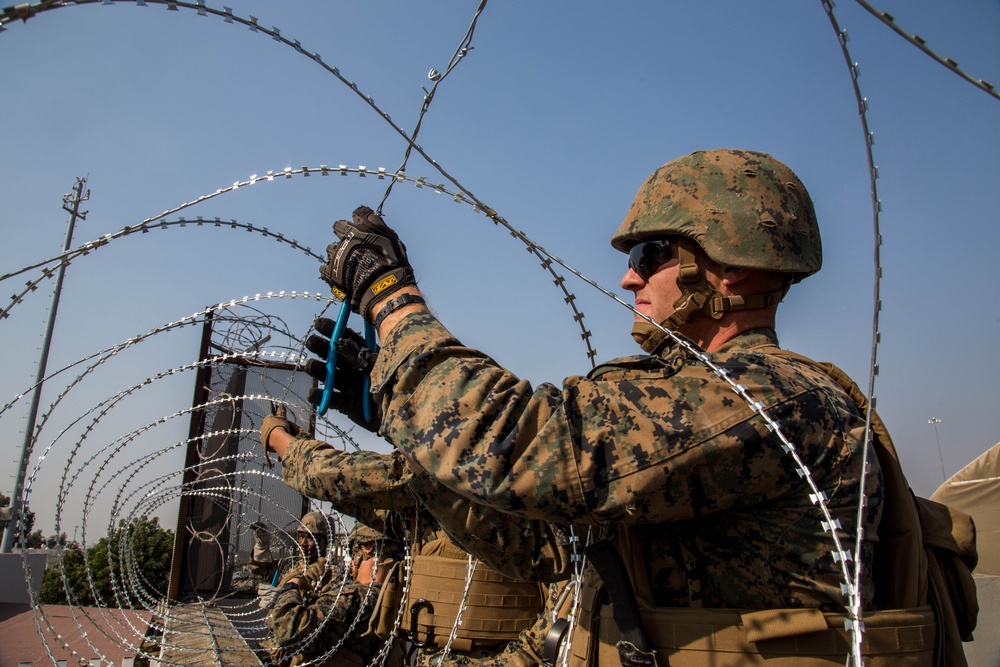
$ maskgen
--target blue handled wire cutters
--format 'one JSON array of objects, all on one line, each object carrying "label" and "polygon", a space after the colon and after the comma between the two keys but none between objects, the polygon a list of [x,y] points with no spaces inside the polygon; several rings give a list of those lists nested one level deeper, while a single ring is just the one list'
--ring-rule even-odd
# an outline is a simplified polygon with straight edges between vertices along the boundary
[{"label": "blue handled wire cutters", "polygon": [[[319,416],[323,416],[328,409],[334,386],[336,371],[336,344],[343,335],[351,312],[349,301],[343,301],[340,307],[333,331],[330,338],[330,347],[326,362],[326,369],[323,393],[318,409]],[[366,376],[363,387],[364,394],[363,409],[365,419],[370,422],[372,418],[373,406],[370,390],[370,378]],[[376,335],[373,325],[365,321],[364,334],[366,347],[371,350],[376,350]]]}]

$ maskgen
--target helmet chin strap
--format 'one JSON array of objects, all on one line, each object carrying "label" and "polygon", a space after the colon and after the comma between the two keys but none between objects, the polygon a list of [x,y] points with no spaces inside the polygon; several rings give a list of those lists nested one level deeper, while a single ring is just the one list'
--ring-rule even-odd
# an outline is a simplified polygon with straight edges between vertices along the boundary
[{"label": "helmet chin strap", "polygon": [[695,250],[698,246],[694,240],[687,237],[677,236],[679,267],[677,284],[683,294],[673,303],[674,311],[657,326],[645,320],[634,322],[632,329],[632,336],[641,340],[640,347],[649,354],[657,354],[670,337],[660,328],[680,332],[680,328],[699,313],[717,320],[727,312],[768,307],[779,303],[790,287],[792,280],[791,275],[781,289],[771,293],[746,296],[724,296],[709,284],[697,265]]}]

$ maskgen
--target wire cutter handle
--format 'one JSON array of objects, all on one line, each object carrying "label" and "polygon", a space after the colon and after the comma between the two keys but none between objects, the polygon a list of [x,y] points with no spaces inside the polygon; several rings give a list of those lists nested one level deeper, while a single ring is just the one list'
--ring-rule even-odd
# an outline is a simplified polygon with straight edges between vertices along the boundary
[{"label": "wire cutter handle", "polygon": [[[371,393],[371,380],[370,373],[365,375],[363,386],[364,393],[363,408],[363,412],[365,420],[370,423],[372,421],[374,409]],[[364,334],[366,346],[369,350],[373,351],[377,350],[376,337],[376,332],[374,326],[366,320],[364,330]]]},{"label": "wire cutter handle", "polygon": [[324,416],[328,409],[334,386],[336,371],[336,361],[337,355],[336,344],[342,336],[351,312],[349,302],[343,301],[340,307],[333,331],[330,337],[328,355],[326,361],[326,368],[323,393],[318,409],[319,416]]},{"label": "wire cutter handle", "polygon": [[[323,393],[318,409],[318,415],[323,416],[327,412],[334,388],[336,373],[337,343],[344,334],[351,311],[349,302],[345,300],[341,304],[329,343],[329,350],[326,362],[326,368]],[[370,377],[366,376],[364,382],[364,394],[363,404],[364,416],[367,421],[371,421],[373,408],[370,390]],[[366,347],[371,350],[376,350],[376,335],[373,325],[366,320],[364,330]]]}]

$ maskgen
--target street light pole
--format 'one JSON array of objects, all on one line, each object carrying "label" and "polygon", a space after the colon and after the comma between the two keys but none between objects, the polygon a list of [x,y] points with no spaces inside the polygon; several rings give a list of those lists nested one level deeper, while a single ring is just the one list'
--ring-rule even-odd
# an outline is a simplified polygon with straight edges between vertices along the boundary
[{"label": "street light pole", "polygon": [[[6,529],[0,551],[4,553],[11,553],[16,532],[20,530],[20,520],[23,510],[21,498],[28,464],[31,452],[37,412],[47,365],[49,350],[57,313],[65,270],[67,262],[61,262],[57,274],[55,287],[36,377],[36,381],[29,410],[20,459],[16,473],[16,482],[11,501],[12,518]],[[76,219],[85,220],[87,212],[79,210],[80,204],[89,199],[89,190],[85,191],[87,178],[78,178],[73,191],[63,196],[63,208],[71,214],[64,243],[63,254],[72,248],[72,240]]]},{"label": "street light pole", "polygon": [[933,425],[938,449],[939,457],[941,464],[942,480],[946,482],[945,466],[944,468],[943,458],[937,426],[942,420],[936,417],[929,419],[928,424]]}]

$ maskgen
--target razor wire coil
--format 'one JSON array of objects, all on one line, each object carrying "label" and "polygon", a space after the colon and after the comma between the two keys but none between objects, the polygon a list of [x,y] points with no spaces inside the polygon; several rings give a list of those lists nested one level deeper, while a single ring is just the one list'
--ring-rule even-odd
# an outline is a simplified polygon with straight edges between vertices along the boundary
[{"label": "razor wire coil", "polygon": [[[259,25],[257,18],[252,16],[248,19],[237,18],[227,6],[221,11],[207,7],[203,0],[193,3],[162,0],[148,0],[148,3],[165,5],[168,10],[176,11],[180,8],[195,10],[199,16],[213,15],[222,17],[225,23],[241,23],[254,32],[260,32],[292,48],[320,64],[353,90],[397,132],[406,139],[407,147],[402,167],[392,174],[383,169],[369,170],[364,167],[349,169],[342,165],[335,170],[323,166],[315,170],[305,167],[274,172],[269,171],[263,176],[254,175],[248,181],[239,182],[165,212],[134,227],[126,227],[115,234],[110,234],[56,257],[41,261],[0,277],[0,281],[40,268],[43,274],[26,283],[27,287],[21,292],[13,295],[11,304],[0,312],[0,320],[7,318],[15,305],[22,303],[25,296],[36,290],[39,284],[53,276],[51,266],[67,265],[79,256],[83,256],[108,244],[113,240],[135,233],[146,233],[153,228],[167,229],[174,226],[183,227],[193,223],[197,226],[214,223],[216,227],[226,225],[233,229],[242,229],[249,232],[257,232],[280,243],[285,243],[315,259],[323,260],[310,249],[269,230],[234,221],[222,221],[217,218],[213,221],[198,219],[194,221],[181,218],[175,221],[166,221],[161,218],[183,209],[245,185],[274,180],[275,176],[283,176],[287,179],[300,174],[305,177],[318,173],[325,176],[338,171],[341,175],[355,173],[362,177],[373,175],[380,179],[390,177],[383,203],[396,182],[409,181],[419,189],[428,184],[424,178],[414,179],[405,176],[404,171],[411,150],[417,151],[450,182],[456,186],[454,191],[447,190],[442,183],[434,186],[436,192],[449,194],[458,202],[472,206],[474,212],[483,212],[494,222],[506,228],[511,235],[521,241],[529,251],[541,260],[543,268],[552,274],[555,283],[566,294],[566,302],[574,312],[574,319],[580,324],[583,331],[582,337],[586,344],[588,357],[592,363],[597,353],[590,347],[590,332],[582,325],[583,315],[577,310],[574,297],[566,288],[564,279],[552,269],[552,265],[556,264],[635,313],[634,308],[566,264],[510,225],[492,209],[478,200],[453,179],[415,143],[420,126],[419,121],[411,136],[405,133],[392,122],[388,115],[378,108],[370,96],[364,95],[356,84],[343,76],[337,68],[326,65],[319,56],[304,49],[298,41],[284,38],[276,26],[268,29]],[[843,529],[829,513],[824,499],[812,479],[808,468],[798,455],[794,445],[785,438],[780,429],[780,425],[769,416],[765,405],[757,401],[723,369],[714,366],[709,358],[692,343],[666,330],[675,341],[729,384],[733,391],[744,400],[780,440],[787,454],[792,457],[813,492],[813,501],[822,511],[825,518],[824,529],[829,533],[834,544],[833,557],[841,566],[845,584],[846,607],[851,617],[850,631],[853,637],[856,650],[852,660],[861,665],[860,650],[861,632],[860,619],[860,600],[858,592],[858,582],[860,578],[860,559],[853,559],[851,552],[842,546],[839,534]],[[877,169],[874,164],[871,147],[875,137],[868,128],[866,114],[867,100],[861,96],[857,83],[858,73],[857,64],[852,62],[846,47],[847,38],[846,31],[840,30],[833,12],[833,3],[829,0],[821,0],[829,18],[836,31],[850,71],[864,131],[870,172],[874,214],[875,252],[875,288],[874,301],[871,372],[868,393],[870,405],[866,420],[870,426],[871,412],[875,402],[874,383],[877,374],[878,316],[881,306],[879,295],[879,280],[881,273],[879,254],[882,238],[878,228],[878,214],[881,208],[876,191]],[[89,360],[99,359],[71,384],[57,399],[43,416],[42,423],[35,429],[35,439],[40,436],[50,414],[70,389],[95,368],[125,349],[155,334],[162,333],[187,324],[196,324],[196,320],[180,321],[157,328],[150,333],[88,357],[49,375],[46,380]],[[897,27],[891,15],[880,13],[862,0],[857,0],[863,7],[948,68],[992,95],[998,97],[992,85],[981,79],[977,80],[962,72],[954,61],[939,56],[928,49],[922,39],[914,35],[909,35]],[[59,2],[45,1],[32,5],[22,5],[6,8],[0,18],[0,33],[3,29],[4,24],[15,19],[27,20],[41,11],[74,5],[96,4],[99,0],[80,0],[76,2]],[[129,577],[128,585],[112,576],[112,583],[118,582],[122,589],[122,601],[130,599],[132,588],[137,587],[144,605],[160,604],[156,598],[147,594],[139,579],[140,574],[129,568],[124,573]],[[68,460],[63,480],[72,486],[79,478],[83,470],[95,459],[92,457],[67,479],[66,475],[71,467]],[[40,456],[32,475],[33,479],[46,455],[57,441],[53,441]],[[331,302],[330,298],[304,292],[302,298]],[[91,480],[91,491],[108,461],[104,461]],[[102,409],[81,440],[85,439],[91,428],[113,405],[108,405],[107,409]],[[220,306],[232,307],[240,303],[248,303],[250,298],[245,296],[242,300],[233,300]],[[1,416],[25,394],[20,394],[0,411]],[[119,561],[129,565],[129,554],[120,550]],[[857,530],[855,552],[860,553],[861,532]],[[164,374],[158,375],[156,379],[176,374],[179,369],[171,369]],[[858,516],[859,527],[864,506],[864,493]],[[853,577],[847,564],[852,560],[856,563]],[[214,650],[218,658],[219,646],[212,634]],[[210,627],[211,623],[202,607],[206,626]],[[267,400],[264,396],[249,396],[244,398]],[[155,379],[151,378],[133,389],[147,385]],[[286,358],[294,362],[298,357],[293,353]],[[145,6],[147,2],[136,0],[136,5]],[[869,427],[866,431],[866,450],[870,431]],[[24,494],[26,499],[30,492],[30,483]],[[474,566],[470,557],[470,579]],[[186,489],[190,493],[202,493],[198,490]],[[115,4],[109,0],[103,0],[102,4]],[[575,596],[579,594],[578,585],[573,592]],[[258,294],[254,301],[259,301],[262,295]],[[425,109],[430,100],[425,97]],[[287,296],[296,299],[295,292]],[[260,352],[260,356],[266,356],[268,352]],[[124,490],[123,486],[119,491],[119,498]],[[382,655],[379,660],[384,661],[386,656]],[[283,291],[278,298],[286,296]],[[452,637],[457,626],[452,628]],[[409,549],[407,544],[407,556],[409,559]],[[116,599],[119,592],[116,585]],[[471,29],[467,37],[471,38]],[[266,298],[272,298],[270,292]],[[582,572],[582,560],[579,564]],[[36,610],[36,624],[38,619]]]}]

